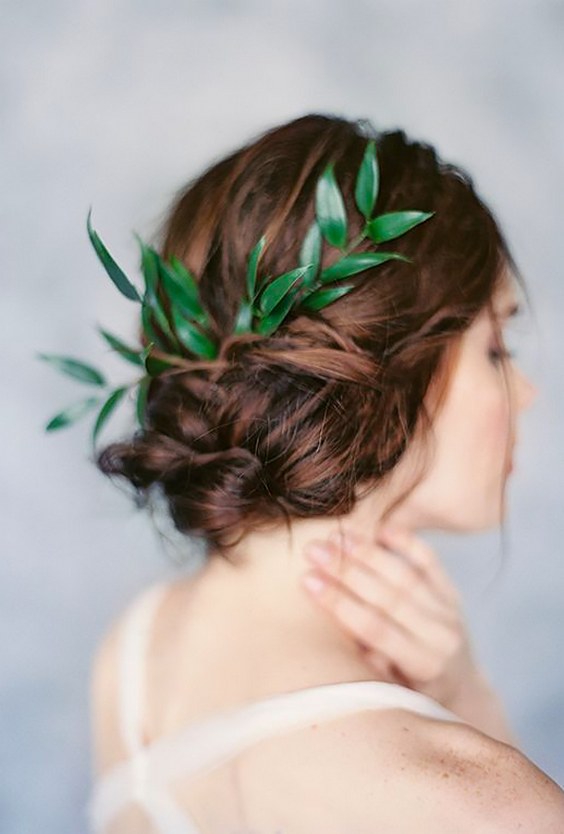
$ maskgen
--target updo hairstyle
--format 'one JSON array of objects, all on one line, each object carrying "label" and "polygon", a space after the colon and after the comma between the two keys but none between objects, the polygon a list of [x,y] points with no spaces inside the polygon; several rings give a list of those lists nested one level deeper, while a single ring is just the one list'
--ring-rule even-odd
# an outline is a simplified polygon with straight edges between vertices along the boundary
[{"label": "updo hairstyle", "polygon": [[[207,169],[178,194],[161,229],[159,250],[166,259],[175,254],[195,276],[221,350],[217,360],[205,362],[185,352],[194,365],[155,376],[149,388],[145,424],[131,439],[110,444],[97,455],[96,464],[104,474],[123,478],[133,485],[138,506],[144,506],[155,488],[161,492],[177,531],[203,539],[208,550],[229,558],[230,551],[246,533],[296,519],[343,515],[351,511],[362,490],[373,489],[392,473],[412,439],[432,439],[432,420],[444,399],[462,335],[485,305],[493,312],[491,300],[510,267],[517,278],[519,274],[491,211],[476,194],[471,177],[460,167],[441,161],[432,145],[410,140],[402,130],[377,133],[368,123],[310,114],[273,129]],[[354,203],[354,182],[369,137],[376,140],[381,185],[374,214],[412,209],[436,214],[384,247],[412,258],[412,264],[395,259],[348,279],[356,288],[319,312],[296,308],[270,337],[253,334],[231,335],[240,300],[244,294],[248,256],[262,234],[268,239],[260,264],[259,277],[276,276],[297,266],[301,244],[314,217],[316,181],[331,161],[345,202],[351,236],[360,233],[364,222]],[[321,266],[331,265],[342,253],[324,243]],[[425,474],[420,471],[405,497]],[[374,250],[369,239],[359,249]]]}]

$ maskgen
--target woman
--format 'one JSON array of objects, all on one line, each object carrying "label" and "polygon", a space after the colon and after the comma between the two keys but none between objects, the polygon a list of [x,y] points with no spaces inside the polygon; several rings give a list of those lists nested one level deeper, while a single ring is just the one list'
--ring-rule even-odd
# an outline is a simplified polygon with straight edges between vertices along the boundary
[{"label": "woman", "polygon": [[[112,444],[96,460],[102,472],[127,478],[142,499],[159,490],[179,531],[205,539],[209,559],[197,575],[149,589],[110,630],[98,651],[93,674],[94,741],[99,782],[92,802],[93,826],[108,832],[343,834],[376,832],[564,831],[564,792],[517,749],[499,703],[473,659],[459,612],[459,599],[432,550],[415,535],[420,528],[473,532],[500,524],[519,413],[533,401],[535,388],[507,358],[501,330],[518,303],[516,270],[502,234],[463,170],[440,161],[432,147],[411,141],[400,131],[377,134],[367,146],[366,126],[314,114],[275,128],[206,171],[178,196],[163,227],[162,258],[196,275],[199,295],[220,353],[207,361],[182,350],[185,367],[155,376],[148,393],[145,424],[131,441]],[[394,256],[347,270],[347,290],[290,308],[273,329],[252,330],[241,300],[254,279],[265,289],[283,274],[304,287],[317,251],[324,270],[339,262],[334,290],[352,255],[379,251],[375,243],[393,239]],[[315,563],[326,584],[317,595],[302,583]],[[380,213],[379,237],[364,235],[377,207]],[[403,230],[386,226],[405,210]],[[312,563],[314,551],[329,561]]]}]

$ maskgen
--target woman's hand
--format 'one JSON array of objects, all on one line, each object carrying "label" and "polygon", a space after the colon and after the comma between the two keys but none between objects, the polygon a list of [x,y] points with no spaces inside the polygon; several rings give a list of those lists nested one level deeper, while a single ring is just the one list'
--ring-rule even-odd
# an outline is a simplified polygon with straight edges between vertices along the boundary
[{"label": "woman's hand", "polygon": [[[401,684],[430,696],[479,730],[505,743],[518,747],[519,743],[510,728],[501,702],[475,663],[461,610],[461,597],[442,568],[432,548],[409,531],[386,527],[379,530],[376,543],[347,530],[346,538],[337,533],[326,541],[311,542],[305,554],[319,566],[315,577],[325,581],[312,597],[355,638],[366,662],[372,667],[376,679]],[[326,555],[327,561],[314,560],[311,545],[318,545],[318,551]]]},{"label": "woman's hand", "polygon": [[348,531],[343,538],[339,532],[325,541],[311,542],[305,556],[314,560],[311,544],[320,546],[329,557],[326,563],[317,562],[317,576],[326,582],[313,596],[357,641],[366,661],[375,670],[375,677],[404,685],[428,695],[452,710],[460,703],[468,701],[468,691],[482,684],[484,678],[476,667],[461,610],[461,597],[442,568],[432,548],[407,530],[384,528],[378,532],[377,542]]}]

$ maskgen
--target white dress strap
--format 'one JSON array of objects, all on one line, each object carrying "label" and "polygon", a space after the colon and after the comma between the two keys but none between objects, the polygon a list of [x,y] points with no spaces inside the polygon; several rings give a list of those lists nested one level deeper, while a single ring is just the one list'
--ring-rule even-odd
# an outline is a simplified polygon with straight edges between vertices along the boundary
[{"label": "white dress strap", "polygon": [[119,805],[109,808],[103,800],[88,803],[87,813],[90,831],[97,833],[103,832],[114,815],[123,807],[133,801],[139,805],[151,821],[156,831],[162,834],[201,834],[190,816],[179,807],[164,785],[157,786],[152,783],[149,772],[149,750],[144,743],[142,727],[146,704],[147,656],[152,627],[158,609],[170,586],[170,582],[160,582],[146,590],[133,605],[124,623],[120,641],[118,679],[118,705],[119,723],[122,739],[129,756],[122,764],[126,764],[128,773]]},{"label": "white dress strap", "polygon": [[165,784],[181,776],[187,778],[203,775],[226,762],[234,756],[261,740],[303,727],[312,722],[327,721],[362,710],[381,709],[404,709],[440,720],[462,722],[459,717],[426,695],[399,685],[377,681],[354,681],[320,685],[275,695],[219,714],[192,724],[170,737],[162,736],[151,745],[148,774],[152,784]]},{"label": "white dress strap", "polygon": [[146,703],[146,659],[152,624],[159,606],[170,586],[169,582],[162,582],[147,589],[135,602],[124,624],[121,639],[119,656],[118,697],[119,723],[124,744],[130,755],[135,755],[143,746],[142,724]]},{"label": "white dress strap", "polygon": [[[146,782],[155,791],[164,790],[168,784],[181,777],[186,778],[204,775],[255,743],[293,729],[298,729],[310,723],[329,720],[362,710],[379,709],[405,709],[441,720],[465,723],[456,715],[429,697],[399,685],[376,681],[353,681],[322,685],[280,694],[230,710],[192,724],[172,736],[159,738],[146,749]],[[91,800],[91,812],[100,826],[113,817],[128,800],[134,775],[132,762],[118,763],[97,785]]]}]

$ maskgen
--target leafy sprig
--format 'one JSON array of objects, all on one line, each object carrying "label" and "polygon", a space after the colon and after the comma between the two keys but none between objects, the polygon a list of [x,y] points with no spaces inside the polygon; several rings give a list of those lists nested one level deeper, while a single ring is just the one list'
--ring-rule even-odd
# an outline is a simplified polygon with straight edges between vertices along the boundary
[{"label": "leafy sprig", "polygon": [[[319,311],[354,289],[355,284],[334,284],[393,259],[408,262],[412,260],[394,251],[354,251],[367,238],[376,246],[397,238],[431,217],[435,213],[412,210],[373,215],[379,192],[379,169],[374,139],[367,143],[355,183],[354,194],[356,207],[364,220],[363,231],[353,239],[349,239],[349,227],[344,199],[335,175],[334,163],[329,163],[318,180],[315,195],[315,216],[302,243],[297,267],[279,276],[266,276],[260,281],[260,265],[267,243],[263,235],[250,253],[247,266],[245,289],[234,323],[233,334],[254,333],[268,337],[278,328],[293,308]],[[47,423],[45,430],[50,431],[70,425],[101,403],[91,434],[93,449],[101,430],[130,387],[137,387],[136,414],[139,425],[144,426],[147,391],[152,378],[179,364],[178,358],[184,351],[206,360],[216,359],[219,348],[210,331],[209,316],[200,299],[198,284],[193,275],[177,257],[165,259],[137,236],[141,254],[140,265],[145,285],[141,294],[111,255],[92,226],[90,209],[87,218],[87,232],[93,247],[108,276],[123,296],[141,305],[141,324],[148,343],[142,350],[128,346],[122,340],[99,327],[100,336],[125,360],[143,369],[145,373],[130,384],[111,389],[102,373],[89,364],[74,358],[49,354],[36,354],[59,371],[99,390],[104,389],[104,397],[90,396],[66,408]],[[340,250],[342,256],[329,266],[321,268],[323,243]]]},{"label": "leafy sprig", "polygon": [[[307,310],[320,310],[352,290],[356,284],[346,284],[328,288],[327,285],[355,275],[393,259],[408,262],[412,260],[400,253],[387,251],[355,252],[360,243],[368,239],[375,245],[396,239],[432,216],[435,212],[411,211],[392,212],[373,217],[379,191],[379,169],[374,139],[367,144],[355,183],[355,204],[364,221],[363,230],[353,239],[349,241],[348,222],[344,199],[337,181],[333,162],[327,165],[317,183],[315,197],[315,217],[305,236],[300,253],[298,268],[270,281],[262,291],[267,300],[256,303],[256,295],[248,288],[247,297],[241,300],[234,333],[251,332],[269,335],[280,326],[292,308],[300,307]],[[320,269],[323,242],[341,251],[341,257],[331,265]],[[251,256],[255,277],[258,260],[264,248],[264,238],[260,239]]]}]

